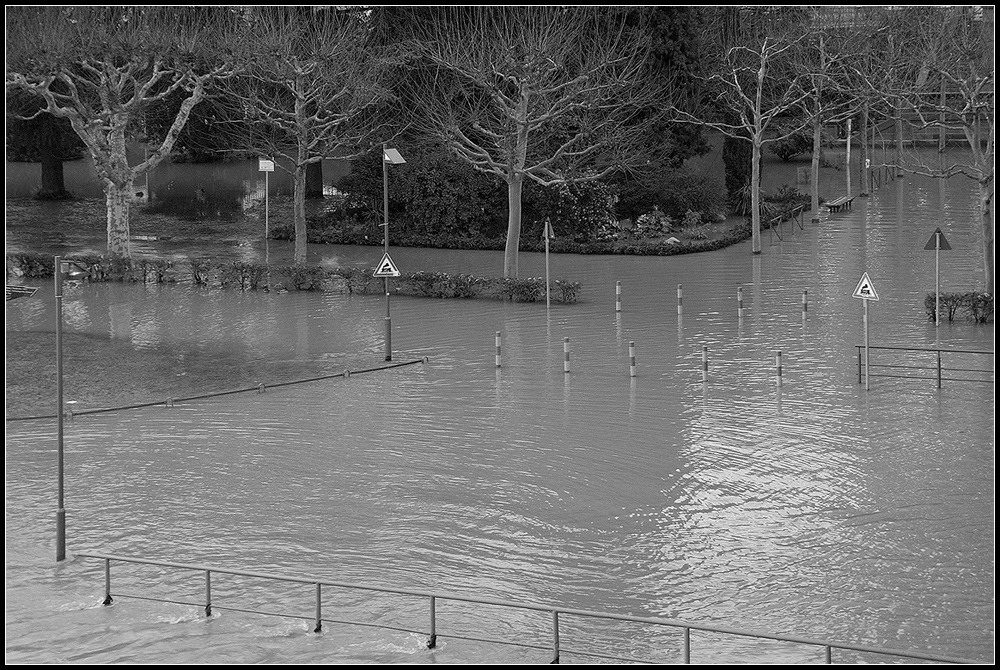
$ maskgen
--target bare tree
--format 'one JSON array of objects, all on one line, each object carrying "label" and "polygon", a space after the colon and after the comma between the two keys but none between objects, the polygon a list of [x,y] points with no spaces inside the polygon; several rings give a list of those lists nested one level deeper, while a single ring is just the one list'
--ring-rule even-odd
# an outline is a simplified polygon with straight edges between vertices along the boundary
[{"label": "bare tree", "polygon": [[391,80],[406,51],[402,49],[382,47],[375,43],[366,20],[367,13],[356,8],[263,6],[250,9],[239,74],[226,82],[219,103],[230,107],[227,116],[236,121],[226,143],[236,151],[253,151],[276,159],[276,166],[291,173],[294,188],[293,201],[296,263],[306,259],[307,230],[305,206],[308,167],[330,157],[345,159],[357,157],[388,138],[389,131],[376,112],[392,97]]},{"label": "bare tree", "polygon": [[[207,88],[229,69],[229,64],[216,56],[221,53],[235,14],[227,9],[157,7],[27,6],[8,8],[6,53],[7,61],[6,87],[27,91],[43,100],[41,111],[68,119],[92,156],[99,179],[103,182],[107,205],[107,251],[112,256],[129,257],[129,212],[136,180],[162,161],[170,152],[193,107],[203,99]],[[126,143],[141,136],[144,113],[151,107],[177,91],[186,95],[165,135],[142,162],[130,167],[126,152]]]},{"label": "bare tree", "polygon": [[647,112],[654,101],[663,104],[663,92],[644,75],[649,47],[641,31],[629,29],[624,12],[611,8],[529,6],[525,7],[456,7],[427,10],[427,20],[413,22],[412,31],[430,65],[423,72],[428,76],[416,80],[421,95],[422,129],[475,169],[499,177],[508,187],[508,225],[503,276],[517,278],[522,186],[526,178],[545,186],[598,179],[612,172],[643,162],[652,118]]},{"label": "bare tree", "polygon": [[716,60],[705,65],[708,73],[704,78],[707,99],[702,108],[694,111],[675,106],[671,110],[679,121],[705,125],[729,137],[750,142],[752,146],[751,200],[752,254],[761,254],[760,225],[760,159],[764,142],[784,139],[802,131],[813,118],[807,104],[814,95],[812,83],[815,72],[795,67],[812,28],[808,14],[793,8],[733,7],[714,13],[714,23],[707,28],[711,46],[705,53]]},{"label": "bare tree", "polygon": [[994,6],[923,6],[885,8],[871,19],[870,31],[894,36],[892,40],[884,40],[878,71],[854,71],[870,95],[907,116],[914,131],[960,132],[965,139],[969,153],[957,160],[943,155],[932,161],[924,154],[913,153],[899,158],[899,169],[940,179],[960,175],[974,180],[979,188],[980,222],[986,293],[994,292],[994,220],[993,215],[995,156],[995,117]]}]

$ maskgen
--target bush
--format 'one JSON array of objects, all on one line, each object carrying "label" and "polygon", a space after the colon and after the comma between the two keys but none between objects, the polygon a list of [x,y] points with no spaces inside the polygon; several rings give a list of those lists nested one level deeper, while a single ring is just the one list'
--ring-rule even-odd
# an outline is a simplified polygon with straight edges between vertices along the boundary
[{"label": "bush", "polygon": [[942,293],[936,298],[935,294],[928,294],[923,301],[930,321],[936,321],[936,305],[939,304],[942,312],[942,316],[947,315],[947,321],[953,322],[957,314],[962,313],[970,320],[976,323],[987,323],[994,318],[994,303],[992,294],[976,292],[966,293]]},{"label": "bush", "polygon": [[773,141],[769,143],[769,150],[782,160],[786,162],[799,155],[812,152],[813,144],[813,138],[807,133],[800,132],[791,135],[783,139]]}]

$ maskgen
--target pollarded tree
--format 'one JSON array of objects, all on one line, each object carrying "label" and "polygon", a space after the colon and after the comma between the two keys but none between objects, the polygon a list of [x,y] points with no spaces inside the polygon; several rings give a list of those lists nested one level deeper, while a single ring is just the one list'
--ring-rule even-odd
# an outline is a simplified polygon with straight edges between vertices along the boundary
[{"label": "pollarded tree", "polygon": [[[192,108],[204,97],[206,89],[229,69],[224,48],[238,13],[226,8],[190,8],[123,6],[24,6],[7,8],[6,88],[27,91],[43,100],[42,111],[68,120],[93,157],[98,177],[102,181],[107,204],[107,246],[109,255],[129,258],[129,211],[136,181],[168,155]],[[178,90],[186,95],[166,133],[141,164],[129,166],[125,145],[141,135],[144,111]]]},{"label": "pollarded tree", "polygon": [[760,158],[764,143],[789,137],[801,131],[812,119],[806,105],[813,93],[813,72],[799,68],[803,45],[812,32],[811,19],[807,12],[798,8],[741,6],[720,9],[712,14],[705,31],[708,43],[705,50],[708,74],[704,79],[706,99],[699,110],[673,106],[672,111],[678,121],[706,125],[729,137],[751,143],[752,150],[750,191],[751,195],[752,254],[761,253],[760,228]]},{"label": "pollarded tree", "polygon": [[664,92],[647,77],[648,37],[640,28],[629,27],[626,12],[615,8],[525,6],[519,7],[445,7],[416,9],[410,27],[429,66],[419,71],[427,76],[417,81],[423,115],[420,128],[478,171],[496,176],[508,186],[508,218],[503,276],[517,278],[522,186],[526,178],[545,186],[596,179],[645,161],[647,142],[656,117],[647,113],[655,101],[664,104]]},{"label": "pollarded tree", "polygon": [[308,167],[330,157],[346,159],[362,155],[390,136],[378,113],[393,96],[390,85],[405,55],[404,49],[380,46],[369,28],[367,11],[358,8],[262,6],[249,10],[240,72],[226,83],[218,104],[229,107],[224,115],[232,121],[233,132],[224,132],[225,123],[217,124],[234,150],[255,152],[275,159],[276,168],[289,171],[292,177],[295,246],[294,257],[297,263],[305,262],[307,238],[305,206]]}]

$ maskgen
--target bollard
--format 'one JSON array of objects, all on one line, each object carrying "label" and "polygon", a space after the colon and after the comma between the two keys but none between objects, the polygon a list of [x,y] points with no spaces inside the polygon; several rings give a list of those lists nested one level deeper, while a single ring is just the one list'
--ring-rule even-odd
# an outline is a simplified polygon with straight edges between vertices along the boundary
[{"label": "bollard", "polygon": [[564,340],[564,373],[570,373],[570,360],[569,339],[567,336]]},{"label": "bollard", "polygon": [[804,315],[808,309],[808,300],[807,295],[808,291],[804,289],[802,296],[802,311]]},{"label": "bollard", "polygon": [[636,367],[635,350],[635,346],[634,342],[629,342],[630,371],[630,377],[636,377]]},{"label": "bollard", "polygon": [[495,358],[495,364],[497,368],[501,367],[501,332],[497,330],[495,338],[496,351]]},{"label": "bollard", "polygon": [[782,372],[781,351],[776,351],[776,385],[780,387],[782,384]]},{"label": "bollard", "polygon": [[257,390],[258,394],[263,393],[267,390],[264,383],[260,383],[257,388]]},{"label": "bollard", "polygon": [[621,283],[619,280],[616,284],[616,312],[621,312]]},{"label": "bollard", "polygon": [[682,285],[678,283],[677,290],[677,311],[678,315],[682,315],[682,302],[683,298],[682,296],[683,292]]},{"label": "bollard", "polygon": [[707,381],[708,365],[708,349],[707,345],[702,345],[702,380],[703,382]]},{"label": "bollard", "polygon": [[351,374],[350,370],[349,369],[345,369],[343,373],[343,376],[345,379],[350,378]]},{"label": "bollard", "polygon": [[743,290],[741,286],[737,288],[738,311],[738,318],[742,319],[744,314],[743,301]]}]

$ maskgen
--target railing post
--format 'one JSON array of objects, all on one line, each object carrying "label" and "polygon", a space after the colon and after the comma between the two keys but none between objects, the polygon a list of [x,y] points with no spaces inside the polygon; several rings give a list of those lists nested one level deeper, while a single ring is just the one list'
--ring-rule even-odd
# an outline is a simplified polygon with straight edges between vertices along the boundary
[{"label": "railing post", "polygon": [[436,616],[435,612],[436,608],[435,604],[436,600],[434,596],[430,596],[430,633],[427,645],[428,650],[436,647]]},{"label": "railing post", "polygon": [[205,616],[210,617],[212,616],[211,601],[211,571],[206,569],[205,573],[206,593]]},{"label": "railing post", "polygon": [[936,350],[937,360],[937,388],[940,389],[942,385],[942,378],[941,355],[941,350]]},{"label": "railing post", "polygon": [[825,664],[832,664],[832,647],[828,645],[825,648]]},{"label": "railing post", "polygon": [[862,382],[862,358],[861,347],[857,345],[858,353],[858,384],[860,385]]},{"label": "railing post", "polygon": [[112,604],[113,600],[111,593],[111,581],[110,562],[110,558],[105,558],[105,597],[102,604],[105,606]]},{"label": "railing post", "polygon": [[553,658],[550,664],[559,664],[560,660],[559,639],[559,629],[558,614],[557,610],[552,612],[553,618]]},{"label": "railing post", "polygon": [[683,664],[690,664],[690,628],[684,627],[683,652]]},{"label": "railing post", "polygon": [[315,626],[313,632],[318,634],[322,629],[321,583],[315,583],[316,591],[315,614]]}]

